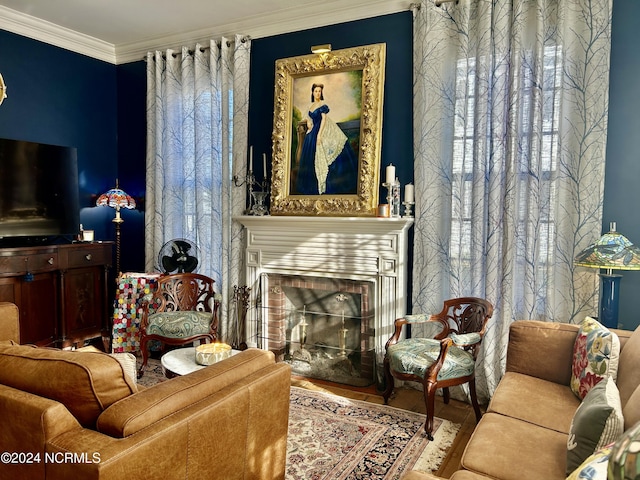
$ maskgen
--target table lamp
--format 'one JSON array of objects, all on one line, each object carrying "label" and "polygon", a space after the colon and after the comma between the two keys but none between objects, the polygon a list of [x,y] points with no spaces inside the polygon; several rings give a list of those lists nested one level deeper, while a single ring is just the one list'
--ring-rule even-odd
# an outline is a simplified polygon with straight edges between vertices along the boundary
[{"label": "table lamp", "polygon": [[136,205],[135,200],[129,195],[119,188],[117,178],[116,180],[116,188],[111,189],[99,196],[96,202],[96,206],[108,206],[116,209],[116,213],[114,218],[112,221],[116,226],[116,273],[120,275],[120,230],[121,224],[124,220],[121,218],[120,211],[121,208],[133,209]]},{"label": "table lamp", "polygon": [[602,280],[602,294],[600,308],[600,323],[609,328],[618,328],[618,307],[620,283],[622,275],[613,274],[613,270],[640,270],[640,249],[634,245],[623,235],[616,231],[616,222],[610,222],[610,232],[604,234],[598,241],[588,247],[576,256],[573,265],[592,268],[605,269],[607,273],[599,273]]}]

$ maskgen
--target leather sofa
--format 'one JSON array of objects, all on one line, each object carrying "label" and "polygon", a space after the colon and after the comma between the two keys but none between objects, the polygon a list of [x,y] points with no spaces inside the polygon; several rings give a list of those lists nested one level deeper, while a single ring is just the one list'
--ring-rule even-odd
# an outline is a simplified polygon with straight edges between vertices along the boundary
[{"label": "leather sofa", "polygon": [[[461,469],[451,476],[451,480],[485,480],[490,479],[513,480],[558,480],[567,478],[567,442],[573,417],[580,401],[570,388],[574,342],[580,325],[534,321],[518,321],[511,324],[507,351],[506,372],[498,385],[485,413],[472,434],[461,459]],[[621,348],[616,382],[620,395],[625,431],[640,421],[640,329],[633,331],[611,330],[619,336]],[[413,471],[404,476],[404,480],[433,480],[440,477]]]},{"label": "leather sofa", "polygon": [[148,388],[138,387],[115,358],[101,352],[83,352],[31,347],[7,340],[7,325],[17,325],[17,309],[0,303],[0,410],[3,420],[0,436],[0,478],[25,479],[107,479],[142,478],[183,479],[284,479],[289,405],[290,367],[283,363],[276,363],[272,353],[250,348],[230,358],[188,375],[171,379]]}]

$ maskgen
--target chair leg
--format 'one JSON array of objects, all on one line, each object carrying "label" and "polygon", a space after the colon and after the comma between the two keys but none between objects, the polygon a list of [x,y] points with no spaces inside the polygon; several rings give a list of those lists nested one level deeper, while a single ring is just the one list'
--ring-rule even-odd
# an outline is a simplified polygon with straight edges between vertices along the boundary
[{"label": "chair leg", "polygon": [[137,373],[137,378],[139,379],[143,376],[147,363],[149,355],[149,352],[147,343],[147,339],[143,337],[140,341],[140,348],[142,355],[142,363]]},{"label": "chair leg", "polygon": [[437,390],[436,383],[432,382],[428,382],[424,384],[424,389],[423,389],[426,408],[426,412],[425,431],[428,439],[432,442],[434,438],[432,436],[434,419],[435,401],[435,395]]},{"label": "chair leg", "polygon": [[394,389],[394,378],[392,374],[391,374],[389,361],[385,357],[384,362],[384,368],[386,387],[383,393],[384,405],[388,404],[388,401]]},{"label": "chair leg", "polygon": [[477,424],[480,420],[482,415],[480,410],[478,401],[477,396],[475,382],[475,378],[473,378],[468,382],[470,393],[471,399],[475,414]]},{"label": "chair leg", "polygon": [[449,404],[450,398],[450,394],[449,387],[443,387],[443,400],[445,404]]}]

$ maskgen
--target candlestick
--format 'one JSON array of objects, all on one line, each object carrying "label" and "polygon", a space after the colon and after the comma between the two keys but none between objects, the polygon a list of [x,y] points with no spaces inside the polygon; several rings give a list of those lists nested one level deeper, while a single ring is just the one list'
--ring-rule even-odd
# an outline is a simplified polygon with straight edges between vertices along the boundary
[{"label": "candlestick", "polygon": [[400,185],[399,181],[396,177],[395,180],[390,183],[385,183],[382,185],[388,189],[387,200],[389,207],[390,213],[390,217],[395,218],[400,217]]},{"label": "candlestick", "polygon": [[394,218],[400,217],[400,183],[397,177],[391,187],[391,196],[392,198],[390,202],[390,216]]},{"label": "candlestick", "polygon": [[412,211],[412,207],[416,203],[412,201],[413,202],[404,201],[403,204],[405,207],[405,212],[403,216],[405,218],[413,218],[414,216]]}]

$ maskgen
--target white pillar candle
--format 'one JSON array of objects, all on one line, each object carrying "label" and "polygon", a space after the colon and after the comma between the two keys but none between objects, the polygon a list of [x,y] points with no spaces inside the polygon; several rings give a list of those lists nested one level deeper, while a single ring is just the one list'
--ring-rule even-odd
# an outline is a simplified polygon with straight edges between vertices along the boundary
[{"label": "white pillar candle", "polygon": [[414,185],[410,183],[405,186],[405,202],[414,202]]},{"label": "white pillar candle", "polygon": [[249,171],[252,172],[253,170],[253,147],[251,146],[250,145],[249,163]]},{"label": "white pillar candle", "polygon": [[389,184],[393,184],[393,183],[395,179],[395,165],[394,167],[392,163],[386,167],[386,183]]}]

